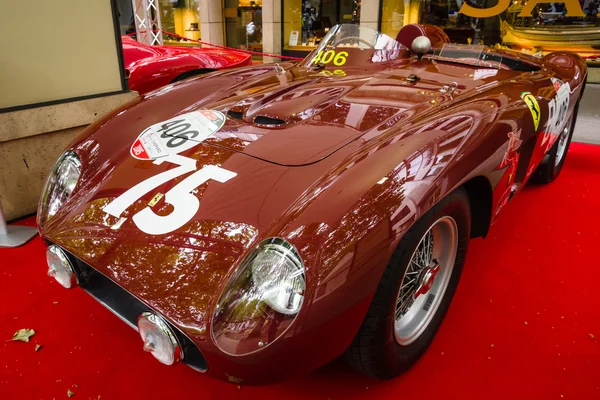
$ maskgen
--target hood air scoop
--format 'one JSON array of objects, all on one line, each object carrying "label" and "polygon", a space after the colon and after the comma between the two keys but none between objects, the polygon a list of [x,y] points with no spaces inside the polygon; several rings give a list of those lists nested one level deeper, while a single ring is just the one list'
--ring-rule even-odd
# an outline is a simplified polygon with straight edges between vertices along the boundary
[{"label": "hood air scoop", "polygon": [[274,126],[283,125],[286,123],[284,120],[267,116],[259,115],[254,118],[254,123],[258,125]]},{"label": "hood air scoop", "polygon": [[238,120],[242,120],[243,118],[243,112],[241,111],[228,110],[227,114],[230,118]]},{"label": "hood air scoop", "polygon": [[312,86],[299,88],[293,91],[288,91],[277,96],[270,96],[255,103],[249,107],[246,113],[246,118],[253,120],[255,123],[269,126],[298,123],[310,118],[336,102],[342,97],[348,88],[327,86],[321,88]]},{"label": "hood air scoop", "polygon": [[[254,117],[253,122],[258,125],[267,126],[277,126],[284,125],[287,123],[284,120],[264,115],[258,115]],[[227,112],[227,116],[232,119],[239,120],[244,120],[244,112],[232,109]]]},{"label": "hood air scoop", "polygon": [[269,128],[281,127],[301,122],[310,118],[336,102],[352,89],[352,86],[339,86],[321,85],[318,79],[311,79],[286,87],[248,97],[234,104],[230,108],[227,114],[230,119],[246,122]]}]

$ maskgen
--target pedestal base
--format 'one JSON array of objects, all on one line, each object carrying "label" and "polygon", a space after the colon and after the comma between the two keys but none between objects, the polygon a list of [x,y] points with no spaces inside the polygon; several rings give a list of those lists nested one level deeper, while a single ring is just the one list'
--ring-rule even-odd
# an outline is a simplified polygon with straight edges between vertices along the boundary
[{"label": "pedestal base", "polygon": [[22,226],[15,226],[7,225],[7,234],[0,234],[0,248],[5,247],[16,247],[20,246],[24,244],[30,240],[38,233],[37,229],[32,227]]}]

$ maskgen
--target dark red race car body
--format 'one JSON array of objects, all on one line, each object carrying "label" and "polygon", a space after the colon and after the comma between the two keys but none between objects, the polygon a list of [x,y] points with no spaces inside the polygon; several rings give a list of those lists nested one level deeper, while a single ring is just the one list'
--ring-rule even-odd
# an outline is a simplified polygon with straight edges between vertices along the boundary
[{"label": "dark red race car body", "polygon": [[192,74],[209,72],[224,69],[251,65],[252,61],[250,54],[213,48],[165,46],[149,46],[138,42],[128,36],[122,36],[124,63],[129,75],[129,88],[143,94],[169,84],[179,77],[186,77]]},{"label": "dark red race car body", "polygon": [[[176,84],[166,92],[140,97],[91,126],[71,147],[81,158],[82,174],[74,194],[52,219],[40,226],[42,238],[59,246],[139,300],[145,308],[156,311],[189,338],[206,359],[207,374],[235,382],[254,382],[277,379],[314,369],[342,354],[352,341],[364,317],[388,260],[404,234],[419,217],[458,186],[466,187],[471,202],[473,221],[471,236],[483,236],[509,200],[518,192],[556,140],[556,102],[562,102],[566,118],[574,112],[587,76],[585,64],[576,54],[554,52],[542,59],[496,52],[526,70],[496,69],[404,56],[374,64],[352,65],[332,71],[299,64],[263,65],[215,73]],[[243,356],[231,356],[218,349],[211,336],[211,317],[224,286],[241,261],[256,244],[269,237],[282,237],[294,245],[306,265],[306,296],[301,311],[284,335],[262,350]],[[199,209],[185,225],[167,234],[153,235],[142,232],[130,218],[114,229],[119,220],[102,209],[133,186],[175,167],[170,162],[159,164],[132,157],[131,146],[146,127],[195,110],[217,110],[228,117],[222,129],[180,154],[196,163],[196,169],[215,164],[237,175],[226,182],[205,182],[192,192],[200,201]],[[145,208],[158,192],[166,193],[184,178],[180,176],[138,199],[123,215],[130,217]],[[162,199],[152,206],[157,215],[167,216],[175,210]],[[532,110],[522,98],[529,91],[540,106]],[[569,90],[558,100],[557,93],[565,84]]]}]

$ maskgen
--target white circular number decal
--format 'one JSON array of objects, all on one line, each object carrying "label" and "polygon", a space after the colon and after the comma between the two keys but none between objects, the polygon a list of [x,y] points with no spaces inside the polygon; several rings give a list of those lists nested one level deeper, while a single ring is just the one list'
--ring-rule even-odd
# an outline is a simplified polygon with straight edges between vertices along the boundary
[{"label": "white circular number decal", "polygon": [[152,125],[142,132],[131,147],[130,153],[135,158],[142,160],[155,160],[168,155],[177,154],[189,149],[206,139],[219,130],[225,122],[225,116],[220,112],[212,110],[200,110],[178,116],[162,122]]}]

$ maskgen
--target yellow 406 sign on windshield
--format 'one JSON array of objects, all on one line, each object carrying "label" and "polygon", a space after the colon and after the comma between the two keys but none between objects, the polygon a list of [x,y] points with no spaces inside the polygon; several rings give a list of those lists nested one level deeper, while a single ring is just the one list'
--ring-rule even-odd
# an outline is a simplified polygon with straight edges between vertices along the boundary
[{"label": "yellow 406 sign on windshield", "polygon": [[334,66],[341,66],[345,64],[347,60],[349,54],[345,51],[341,51],[336,53],[334,50],[329,50],[325,52],[322,49],[317,55],[313,62],[315,64],[321,63],[326,65],[333,61]]}]

